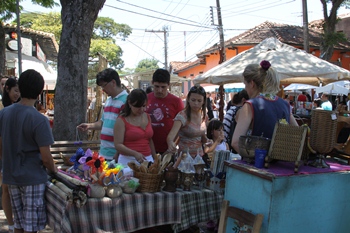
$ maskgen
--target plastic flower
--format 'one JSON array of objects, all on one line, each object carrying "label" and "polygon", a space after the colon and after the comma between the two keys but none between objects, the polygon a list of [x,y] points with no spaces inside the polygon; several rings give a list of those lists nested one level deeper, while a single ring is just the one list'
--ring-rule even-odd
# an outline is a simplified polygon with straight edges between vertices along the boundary
[{"label": "plastic flower", "polygon": [[122,166],[120,165],[116,166],[118,167],[107,169],[105,172],[105,176],[109,177],[111,174],[115,174],[114,175],[118,174],[118,173],[122,168]]},{"label": "plastic flower", "polygon": [[92,156],[92,159],[86,162],[86,166],[87,164],[90,168],[91,166],[91,174],[95,174],[96,172],[100,172],[100,174],[103,170],[103,162],[105,161],[104,157],[100,156],[99,156],[98,152],[94,152]]},{"label": "plastic flower", "polygon": [[83,165],[82,167],[84,171],[88,170],[91,168],[87,165],[85,164],[92,159],[92,151],[89,149],[87,149],[84,156],[83,156],[79,159],[79,163]]},{"label": "plastic flower", "polygon": [[263,69],[266,71],[271,67],[271,65],[269,61],[265,60],[261,61],[260,65],[262,68]]},{"label": "plastic flower", "polygon": [[82,148],[78,148],[75,155],[72,156],[69,161],[74,163],[73,167],[75,171],[77,168],[78,170],[78,168],[81,163],[79,162],[80,158],[84,156],[85,154],[83,149]]}]

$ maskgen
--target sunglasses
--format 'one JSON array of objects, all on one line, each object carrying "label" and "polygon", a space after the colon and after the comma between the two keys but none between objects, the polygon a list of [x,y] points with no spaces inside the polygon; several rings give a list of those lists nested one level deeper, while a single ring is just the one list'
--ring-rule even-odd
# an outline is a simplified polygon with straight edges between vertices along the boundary
[{"label": "sunglasses", "polygon": [[190,92],[194,93],[198,93],[198,92],[202,94],[206,94],[206,93],[203,87],[201,86],[193,86],[192,88],[191,86]]}]

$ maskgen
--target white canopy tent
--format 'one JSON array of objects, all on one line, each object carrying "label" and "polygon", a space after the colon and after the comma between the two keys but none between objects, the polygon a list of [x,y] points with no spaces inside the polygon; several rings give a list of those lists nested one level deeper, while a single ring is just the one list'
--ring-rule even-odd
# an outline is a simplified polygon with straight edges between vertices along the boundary
[{"label": "white canopy tent", "polygon": [[342,86],[338,85],[334,83],[331,83],[325,86],[316,88],[315,90],[317,94],[322,93],[324,93],[332,95],[348,95],[349,91],[350,90]]},{"label": "white canopy tent", "polygon": [[252,48],[243,52],[202,74],[197,76],[193,81],[195,83],[209,83],[221,85],[222,84],[229,83],[242,82],[243,78],[242,74],[246,66],[253,63],[258,64],[263,60],[268,60],[277,71],[279,74],[281,80],[288,79],[292,80],[297,77],[309,77],[304,79],[303,83],[307,83],[307,80],[317,79],[317,77],[327,78],[337,80],[348,78],[350,78],[350,71],[330,63],[304,51],[283,43],[275,38],[267,38],[259,44]]},{"label": "white canopy tent", "polygon": [[317,86],[305,84],[297,83],[293,83],[284,88],[285,91],[289,91],[304,90],[314,89],[318,87]]}]

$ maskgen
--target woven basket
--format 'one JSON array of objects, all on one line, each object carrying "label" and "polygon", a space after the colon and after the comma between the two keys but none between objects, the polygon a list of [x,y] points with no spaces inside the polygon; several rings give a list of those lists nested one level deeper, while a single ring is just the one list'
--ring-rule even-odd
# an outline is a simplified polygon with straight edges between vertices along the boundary
[{"label": "woven basket", "polygon": [[269,163],[269,160],[274,159],[285,161],[296,162],[296,172],[299,165],[299,161],[302,159],[306,159],[307,154],[304,154],[307,146],[305,143],[306,139],[307,130],[307,126],[296,126],[276,123],[272,140],[269,151],[268,158],[266,159]]},{"label": "woven basket", "polygon": [[155,174],[136,172],[134,170],[134,174],[133,176],[139,180],[140,185],[136,191],[139,192],[156,192],[160,191],[162,182],[163,180],[163,173],[161,174]]},{"label": "woven basket", "polygon": [[326,154],[332,151],[334,147],[336,140],[337,121],[337,117],[336,112],[316,109],[312,111],[311,118],[311,125],[310,142],[310,146],[317,152],[321,154]]}]

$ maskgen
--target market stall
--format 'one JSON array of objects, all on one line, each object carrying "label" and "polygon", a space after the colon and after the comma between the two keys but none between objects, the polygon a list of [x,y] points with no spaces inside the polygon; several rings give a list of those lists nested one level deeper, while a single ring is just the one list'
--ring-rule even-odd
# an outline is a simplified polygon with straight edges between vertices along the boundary
[{"label": "market stall", "polygon": [[49,226],[56,232],[78,233],[83,232],[132,232],[141,229],[163,225],[170,224],[175,233],[186,229],[193,225],[212,219],[219,219],[221,204],[223,197],[221,194],[207,189],[194,189],[190,191],[184,191],[180,188],[175,192],[166,192],[123,194],[117,198],[111,198],[107,197],[99,198],[88,198],[84,206],[78,207],[57,194],[49,185],[46,193],[48,222]]},{"label": "market stall", "polygon": [[[269,169],[264,168],[260,169],[256,168],[252,165],[239,161],[229,161],[224,163],[228,167],[227,172],[227,181],[230,185],[226,185],[225,195],[225,199],[230,201],[231,204],[237,207],[242,208],[250,212],[263,214],[264,218],[261,233],[275,233],[273,232],[293,233],[297,232],[302,233],[316,232],[320,233],[337,232],[347,232],[350,228],[350,222],[347,220],[350,213],[350,202],[347,194],[350,192],[350,167],[329,161],[330,168],[325,169],[306,166],[301,166],[298,173],[293,172],[294,163],[282,162],[278,162],[270,166]],[[229,220],[227,226],[227,232],[234,227],[233,221]]]}]

